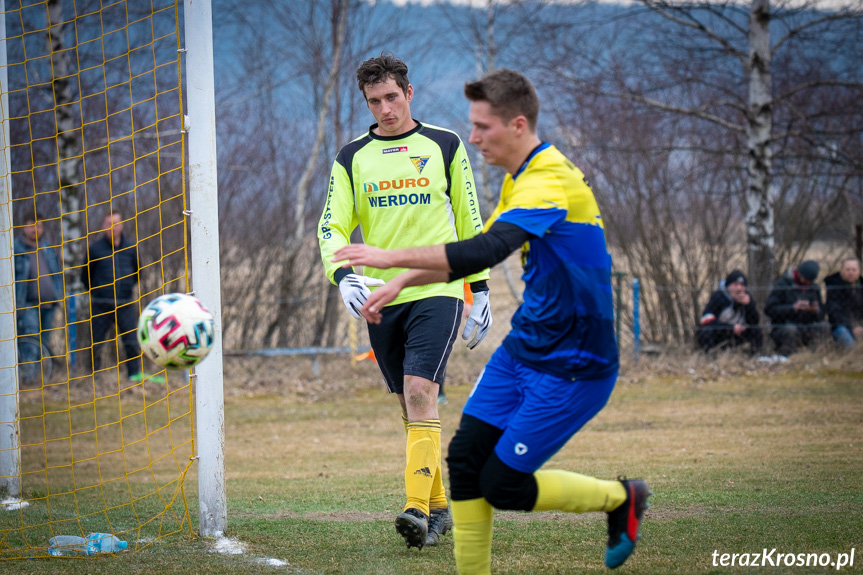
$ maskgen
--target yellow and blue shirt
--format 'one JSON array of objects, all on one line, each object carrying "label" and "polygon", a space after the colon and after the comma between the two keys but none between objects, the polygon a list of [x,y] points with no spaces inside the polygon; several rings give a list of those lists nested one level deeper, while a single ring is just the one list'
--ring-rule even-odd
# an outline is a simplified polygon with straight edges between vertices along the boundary
[{"label": "yellow and blue shirt", "polygon": [[552,145],[544,143],[535,150],[516,174],[505,176],[498,205],[486,224],[486,230],[497,220],[518,226],[536,236],[522,247],[523,279],[525,283],[523,302],[512,317],[512,329],[503,342],[504,347],[514,358],[541,371],[572,379],[597,379],[616,373],[619,364],[618,351],[614,330],[611,278],[611,257],[607,250],[602,219],[593,193],[580,170]]},{"label": "yellow and blue shirt", "polygon": [[[455,132],[419,122],[416,128],[401,136],[380,136],[373,133],[374,125],[363,135],[342,148],[333,163],[326,204],[318,225],[318,240],[327,277],[335,284],[340,278],[340,265],[331,261],[335,252],[350,242],[351,233],[359,225],[365,244],[385,249],[395,249],[440,244],[471,238],[482,231],[482,223],[472,171],[464,145]],[[463,283],[459,281],[404,288],[391,305],[442,295],[463,299]],[[388,281],[404,271],[402,267],[382,270],[366,266],[362,274]],[[488,269],[465,278],[469,283],[489,279]]]}]

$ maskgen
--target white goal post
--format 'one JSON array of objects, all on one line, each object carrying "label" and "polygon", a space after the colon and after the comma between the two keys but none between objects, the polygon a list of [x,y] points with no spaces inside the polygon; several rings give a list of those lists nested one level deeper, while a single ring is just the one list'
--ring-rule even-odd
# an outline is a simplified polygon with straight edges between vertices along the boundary
[{"label": "white goal post", "polygon": [[11,184],[9,119],[8,115],[6,29],[5,2],[0,2],[0,70],[0,494],[11,500],[19,499],[21,493],[20,480],[20,455],[19,451],[17,357],[13,265],[13,228],[11,203],[12,195]]},{"label": "white goal post", "polygon": [[195,295],[214,311],[215,337],[210,357],[195,368],[196,422],[196,439],[198,463],[199,511],[199,529],[202,536],[221,536],[227,527],[224,444],[224,403],[222,355],[217,176],[212,15],[211,0],[184,0],[187,102],[189,121],[187,125],[189,190],[192,284]]}]

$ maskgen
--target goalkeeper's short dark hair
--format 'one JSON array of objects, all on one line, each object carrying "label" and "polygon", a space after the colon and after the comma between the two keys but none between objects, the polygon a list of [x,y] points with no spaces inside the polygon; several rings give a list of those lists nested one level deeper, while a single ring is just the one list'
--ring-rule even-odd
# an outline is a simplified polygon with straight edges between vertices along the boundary
[{"label": "goalkeeper's short dark hair", "polygon": [[504,68],[492,72],[479,80],[465,84],[464,92],[466,97],[472,102],[481,101],[488,101],[493,112],[507,122],[520,115],[524,115],[531,130],[535,132],[540,105],[534,86],[525,76],[518,72]]},{"label": "goalkeeper's short dark hair", "polygon": [[366,60],[362,64],[357,70],[356,75],[359,88],[365,98],[365,87],[371,85],[386,82],[391,77],[406,95],[409,84],[408,75],[408,66],[400,59],[390,52],[382,52],[380,56]]}]

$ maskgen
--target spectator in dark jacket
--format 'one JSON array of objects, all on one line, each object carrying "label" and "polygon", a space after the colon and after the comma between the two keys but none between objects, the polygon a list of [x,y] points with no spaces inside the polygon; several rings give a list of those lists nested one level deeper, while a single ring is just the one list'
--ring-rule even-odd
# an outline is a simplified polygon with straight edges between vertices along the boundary
[{"label": "spectator in dark jacket", "polygon": [[740,270],[734,270],[724,279],[719,282],[718,288],[711,296],[704,310],[697,331],[698,342],[705,352],[724,347],[733,348],[746,344],[750,345],[750,352],[755,355],[762,347],[762,333],[759,325],[760,317],[754,300],[747,290],[747,281],[745,276]]},{"label": "spectator in dark jacket", "polygon": [[845,348],[852,348],[863,339],[863,279],[861,273],[860,261],[856,258],[850,257],[842,261],[840,271],[825,278],[826,294],[825,310],[829,317],[833,338]]},{"label": "spectator in dark jacket", "polygon": [[25,219],[20,235],[14,238],[14,249],[15,295],[17,311],[17,328],[19,336],[39,335],[43,345],[47,347],[50,331],[53,327],[56,310],[64,300],[63,279],[59,258],[54,248],[49,247],[43,232],[43,223],[37,213],[36,217],[30,216]]},{"label": "spectator in dark jacket", "polygon": [[111,327],[116,327],[116,333],[122,342],[126,355],[126,368],[129,379],[135,381],[142,380],[141,353],[136,334],[138,313],[135,289],[138,282],[139,267],[136,246],[123,233],[123,221],[120,214],[114,213],[105,217],[102,227],[105,231],[100,237],[89,245],[87,265],[83,268],[82,279],[84,286],[90,290],[94,373],[100,370],[104,344],[108,340],[107,335]]},{"label": "spectator in dark jacket", "polygon": [[765,305],[764,312],[771,320],[771,337],[778,353],[784,356],[792,355],[801,345],[814,346],[825,336],[827,326],[824,322],[824,313],[819,286],[816,282],[820,269],[819,263],[808,259],[783,275],[774,285]]}]

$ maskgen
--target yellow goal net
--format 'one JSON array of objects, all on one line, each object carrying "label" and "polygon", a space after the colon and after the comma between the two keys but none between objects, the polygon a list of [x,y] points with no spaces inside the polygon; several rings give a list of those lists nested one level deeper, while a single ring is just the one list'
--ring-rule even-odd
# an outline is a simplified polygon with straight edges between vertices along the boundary
[{"label": "yellow goal net", "polygon": [[142,308],[161,293],[189,292],[188,217],[185,169],[186,132],[183,109],[180,13],[176,0],[70,2],[58,0],[6,0],[0,52],[0,118],[2,125],[0,168],[0,468],[0,559],[47,556],[51,536],[110,532],[127,541],[129,550],[141,549],[170,534],[193,532],[183,481],[194,457],[192,388],[188,372],[165,372],[143,358],[136,343],[135,324]]}]

